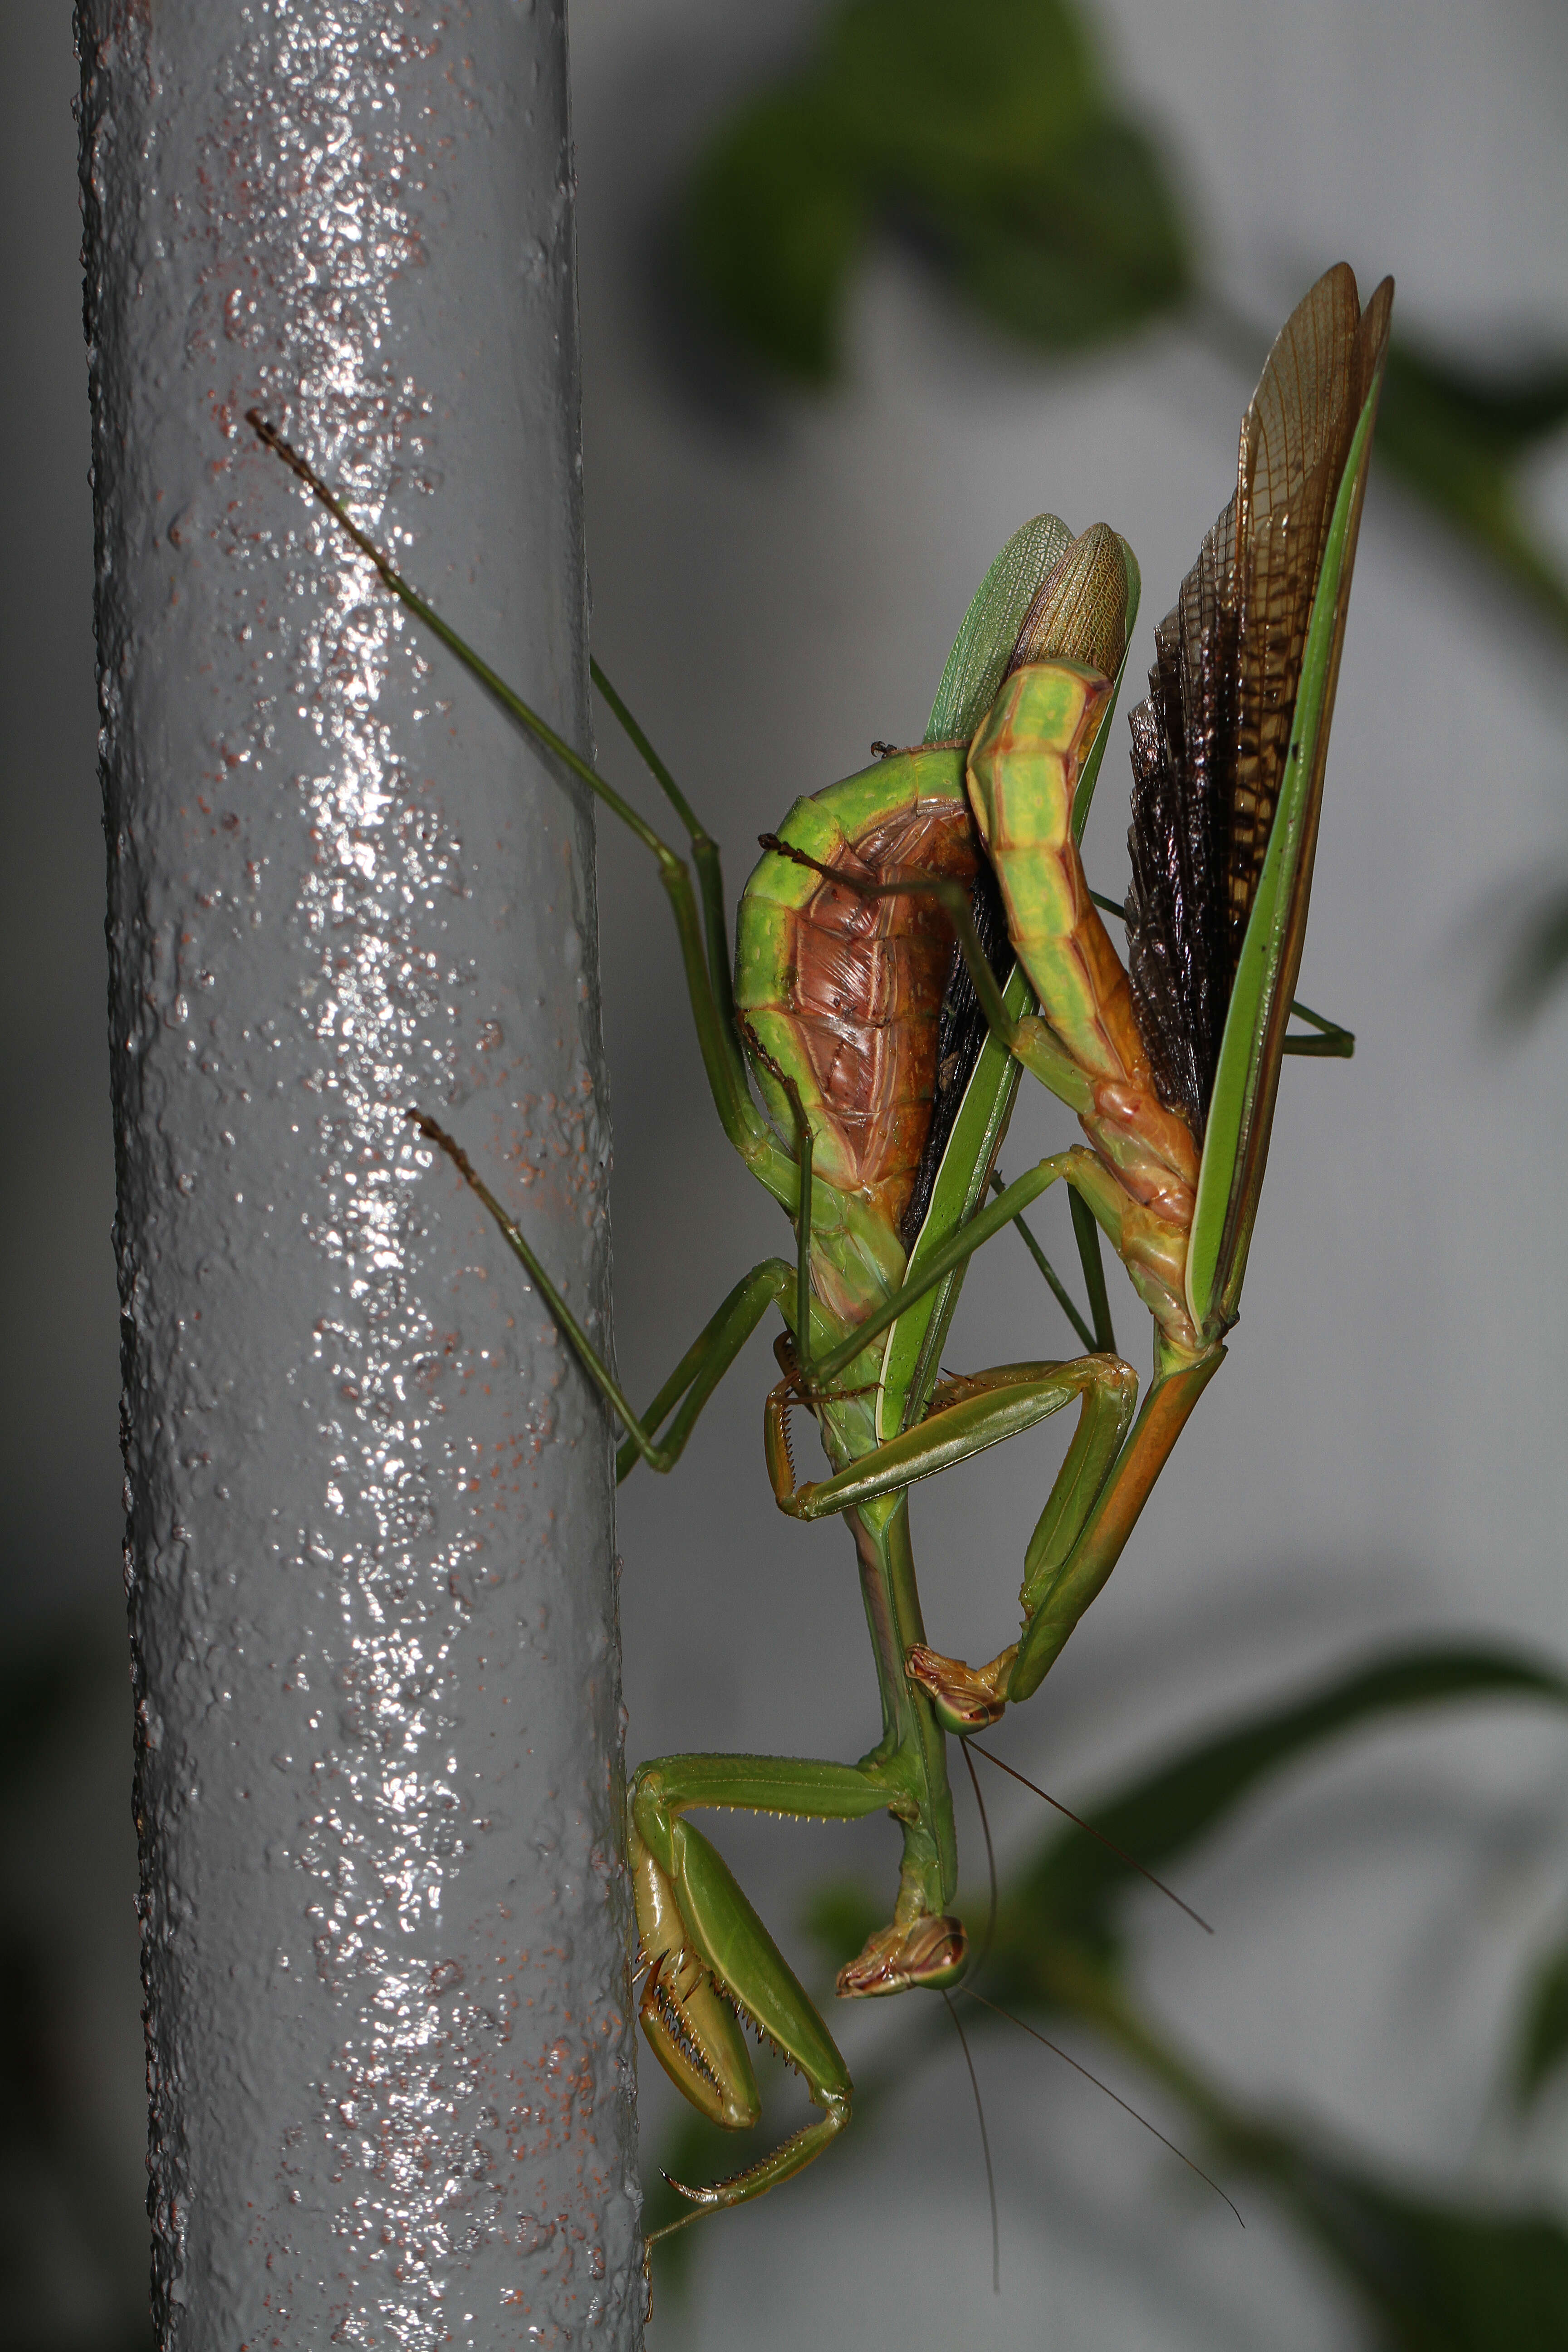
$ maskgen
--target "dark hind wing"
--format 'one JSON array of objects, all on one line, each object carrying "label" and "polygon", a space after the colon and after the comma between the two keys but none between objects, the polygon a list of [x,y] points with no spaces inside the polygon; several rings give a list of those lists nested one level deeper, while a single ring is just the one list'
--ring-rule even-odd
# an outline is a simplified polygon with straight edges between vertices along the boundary
[{"label": "dark hind wing", "polygon": [[1136,1016],[1163,1101],[1184,1115],[1201,1143],[1234,967],[1227,915],[1226,877],[1237,725],[1234,686],[1237,622],[1234,579],[1235,501],[1210,531],[1173,608],[1156,632],[1156,656],[1147,699],[1131,714],[1134,782],[1129,845],[1132,877],[1127,904],[1130,968]]},{"label": "dark hind wing", "polygon": [[1281,329],[1243,423],[1236,502],[1239,612],[1236,752],[1226,877],[1234,967],[1268,846],[1290,732],[1307,626],[1332,508],[1366,387],[1356,383],[1360,308],[1353,273],[1342,263],[1318,281]]},{"label": "dark hind wing", "polygon": [[1163,1099],[1183,1109],[1202,1142],[1238,957],[1270,836],[1290,736],[1306,633],[1333,506],[1354,429],[1386,338],[1387,297],[1381,288],[1362,319],[1352,272],[1340,264],[1312,288],[1279,333],[1242,425],[1236,493],[1211,530],[1159,637],[1150,698],[1132,714],[1134,781],[1128,909],[1130,961],[1135,1012]]}]

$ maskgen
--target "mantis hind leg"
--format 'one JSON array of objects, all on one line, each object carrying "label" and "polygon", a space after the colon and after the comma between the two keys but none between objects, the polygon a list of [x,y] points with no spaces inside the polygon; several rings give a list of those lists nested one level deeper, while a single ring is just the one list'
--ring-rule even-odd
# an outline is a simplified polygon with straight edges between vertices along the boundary
[{"label": "mantis hind leg", "polygon": [[1217,1344],[1186,1362],[1163,1358],[1130,1437],[1084,1512],[1057,1512],[1055,1491],[1040,1518],[1029,1549],[1023,1591],[1024,1625],[1017,1654],[1007,1675],[1006,1696],[1016,1702],[1028,1696],[1039,1685],[1085,1611],[1104,1585],[1128,1541],[1158,1476],[1205,1387],[1224,1360],[1226,1349]]},{"label": "mantis hind leg", "polygon": [[[1100,1584],[1063,1586],[1064,1572],[1117,1472],[1136,1402],[1138,1383],[1131,1368],[1112,1355],[1091,1355],[1066,1363],[1046,1361],[1004,1366],[938,1385],[926,1418],[830,1478],[796,1486],[787,1436],[787,1415],[798,1399],[787,1379],[769,1395],[764,1440],[776,1500],[791,1516],[810,1519],[864,1503],[950,1467],[1026,1431],[1079,1398],[1079,1420],[1028,1546],[1021,1596],[1026,1643],[1042,1608],[1054,1624],[1069,1589],[1079,1615]],[[930,1648],[921,1639],[908,1648],[903,1662],[908,1677],[930,1697],[942,1727],[959,1736],[983,1728],[1003,1713],[1021,1647],[1016,1643],[979,1670]]]},{"label": "mantis hind leg", "polygon": [[1170,1452],[1226,1351],[1218,1345],[1192,1362],[1162,1365],[1125,1445],[1120,1431],[1106,1452],[1109,1423],[1103,1423],[1099,1441],[1090,1432],[1088,1399],[1079,1430],[1035,1528],[1026,1557],[1020,1639],[980,1668],[926,1648],[911,1649],[906,1661],[910,1678],[926,1692],[943,1727],[960,1733],[981,1729],[1037,1689],[1120,1558]]}]

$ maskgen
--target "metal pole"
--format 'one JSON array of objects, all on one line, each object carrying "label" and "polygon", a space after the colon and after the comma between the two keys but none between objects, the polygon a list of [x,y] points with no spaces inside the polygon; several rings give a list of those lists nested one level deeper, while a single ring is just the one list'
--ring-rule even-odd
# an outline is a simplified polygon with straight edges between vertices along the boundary
[{"label": "metal pole", "polygon": [[458,1129],[596,1330],[607,1329],[606,1130],[588,814],[379,589],[242,421],[254,402],[314,457],[437,604],[576,741],[588,740],[564,1],[79,0],[88,328],[91,364],[132,1625],[149,2062],[155,2322],[166,2347],[637,2345],[641,2325],[608,1434],[599,1408],[492,1229],[405,1118],[416,1103]]}]

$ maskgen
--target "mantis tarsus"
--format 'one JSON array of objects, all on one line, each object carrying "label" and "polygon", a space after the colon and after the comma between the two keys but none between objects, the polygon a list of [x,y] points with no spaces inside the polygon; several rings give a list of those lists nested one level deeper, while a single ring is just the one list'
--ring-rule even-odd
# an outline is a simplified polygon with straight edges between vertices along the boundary
[{"label": "mantis tarsus", "polygon": [[[675,915],[701,1056],[724,1133],[796,1226],[796,1255],[765,1260],[739,1281],[639,1418],[513,1221],[435,1119],[414,1114],[487,1206],[625,1430],[616,1469],[673,1467],[710,1392],[771,1307],[785,1324],[763,1433],[776,1504],[800,1519],[843,1513],[855,1540],[881,1696],[883,1736],[858,1762],[690,1753],[644,1763],[631,1786],[627,1832],[644,1963],[640,2019],[658,2059],[693,2105],[723,2126],[753,2125],[761,2105],[742,2026],[768,2040],[802,2075],[820,2116],[728,2181],[683,2191],[700,2210],[746,2202],[802,2168],[849,2122],[852,2083],[826,2027],[722,1858],[687,1817],[701,1808],[756,1810],[828,1821],[889,1811],[902,1830],[902,1867],[891,1918],[838,1973],[846,1998],[952,1985],[966,1966],[945,1738],[974,1731],[1036,1690],[1112,1568],[1236,1322],[1284,1051],[1345,1052],[1345,1035],[1310,1013],[1310,1038],[1286,1037],[1307,912],[1328,736],[1393,290],[1385,280],[1364,311],[1343,264],[1315,285],[1282,330],[1242,425],[1237,485],[1159,631],[1148,698],[1134,711],[1129,973],[1113,949],[1078,851],[1135,618],[1140,578],[1130,547],[1102,523],[1079,535],[1042,515],[1004,548],[969,609],[941,683],[924,740],[794,806],[742,893],[732,979],[718,850],[603,673],[595,678],[680,820],[696,872],[413,592],[311,470],[253,411],[251,420],[368,555],[389,589],[653,852]],[[909,1534],[910,1486],[1039,1423],[1076,1399],[1080,1418],[1026,1553],[1019,1638],[978,1668],[927,1644]],[[939,1365],[969,1256],[1057,1181],[1068,1185],[1094,1318],[1085,1354],[942,1379]],[[1025,1070],[1077,1111],[1088,1140],[1002,1185],[994,1165]],[[1147,1396],[1113,1346],[1095,1230],[1108,1234],[1154,1322],[1154,1371]],[[794,1410],[816,1419],[831,1475],[800,1485],[788,1436]]]}]

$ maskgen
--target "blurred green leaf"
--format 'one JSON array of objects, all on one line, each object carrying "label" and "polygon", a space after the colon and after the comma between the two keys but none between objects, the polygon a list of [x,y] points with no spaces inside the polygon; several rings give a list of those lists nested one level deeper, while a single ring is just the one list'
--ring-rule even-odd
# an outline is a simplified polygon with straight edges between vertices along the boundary
[{"label": "blurred green leaf", "polygon": [[[1378,422],[1379,455],[1410,491],[1481,553],[1561,631],[1568,635],[1568,576],[1530,527],[1521,480],[1524,462],[1539,444],[1568,427],[1568,360],[1557,358],[1486,378],[1396,341],[1391,352]],[[1521,1025],[1537,1017],[1568,970],[1568,892],[1548,891],[1521,923],[1498,993],[1497,1011],[1505,1023]]]},{"label": "blurred green leaf", "polygon": [[981,310],[1018,336],[1055,352],[1088,347],[1135,328],[1154,312],[1178,305],[1191,289],[1190,257],[1160,160],[1142,134],[1127,122],[1103,119],[1044,159],[1036,173],[1002,188],[956,191],[931,214],[931,237],[948,256],[955,278]]},{"label": "blurred green leaf", "polygon": [[826,383],[836,368],[839,314],[849,273],[870,221],[869,201],[858,174],[847,166],[815,89],[805,85],[768,95],[748,107],[706,151],[689,186],[682,226],[684,264],[709,308],[742,346],[772,369],[808,383]]},{"label": "blurred green leaf", "polygon": [[1517,479],[1521,461],[1539,442],[1568,425],[1568,363],[1557,360],[1503,376],[1482,378],[1396,341],[1390,353],[1378,421],[1379,455],[1411,490],[1452,527],[1480,547],[1558,627],[1568,631],[1568,581],[1526,523]]},{"label": "blurred green leaf", "polygon": [[1384,386],[1396,385],[1399,404],[1426,421],[1430,429],[1475,448],[1487,448],[1500,461],[1517,460],[1541,441],[1551,437],[1568,425],[1568,358],[1538,361],[1506,374],[1481,374],[1405,343],[1399,346],[1398,362]]},{"label": "blurred green leaf", "polygon": [[1065,0],[970,0],[960,9],[946,0],[848,0],[827,14],[815,79],[824,110],[832,117],[844,149],[866,167],[926,186],[982,181],[1000,184],[1032,175],[1054,146],[1077,137],[1086,121],[1108,105],[1082,13]]},{"label": "blurred green leaf", "polygon": [[1568,2057],[1568,1941],[1548,1951],[1536,1964],[1525,2000],[1515,2060],[1515,2095],[1520,2107],[1529,2107]]},{"label": "blurred green leaf", "polygon": [[[1111,1914],[1116,1895],[1133,1883],[1110,1853],[1064,1832],[1004,1895],[989,1983],[1016,2012],[1074,2017],[1105,2036],[1182,2099],[1223,2159],[1263,2179],[1360,2296],[1387,2352],[1538,2352],[1568,2347],[1568,2234],[1551,2214],[1509,2212],[1387,2181],[1369,2168],[1325,2156],[1309,2136],[1247,2118],[1132,2006],[1115,1978]],[[1356,1667],[1176,1755],[1089,1816],[1097,1829],[1146,1862],[1163,1864],[1219,1823],[1267,1778],[1330,1738],[1416,1706],[1464,1699],[1521,1698],[1560,1705],[1568,1699],[1568,1676],[1513,1653],[1443,1644]],[[1548,2069],[1568,2043],[1568,1952],[1539,1977],[1532,2063]]]},{"label": "blurred green leaf", "polygon": [[1108,98],[1081,13],[1063,0],[972,0],[960,11],[944,0],[847,0],[826,16],[820,49],[801,71],[732,118],[700,161],[688,191],[681,228],[687,268],[710,309],[738,342],[766,365],[810,383],[826,381],[837,362],[837,326],[848,275],[873,221],[910,229],[993,321],[1050,350],[1077,349],[1128,330],[1185,298],[1193,281],[1188,238],[1166,170],[1150,137]]},{"label": "blurred green leaf", "polygon": [[[1095,347],[1198,295],[1191,234],[1158,143],[1120,102],[1097,58],[1086,11],[1065,0],[842,0],[825,13],[817,47],[797,73],[736,115],[700,161],[683,213],[688,269],[708,309],[742,348],[771,370],[821,385],[837,368],[839,322],[850,275],[876,225],[906,227],[982,315],[1047,352]],[[1568,426],[1568,359],[1559,354],[1510,372],[1483,373],[1396,340],[1389,358],[1378,426],[1381,458],[1419,500],[1494,564],[1560,630],[1568,635],[1568,575],[1530,523],[1521,480],[1523,463],[1542,442]],[[1267,344],[1211,298],[1193,301],[1194,322],[1252,367]],[[1543,955],[1524,954],[1510,1009],[1531,1010],[1568,961],[1554,931]]]},{"label": "blurred green leaf", "polygon": [[1254,2146],[1253,2164],[1364,2302],[1386,2352],[1562,2352],[1568,2342],[1568,2236],[1555,2216],[1489,2210],[1488,2205],[1393,2187],[1365,2168],[1327,2159],[1291,2135],[1268,2133]]},{"label": "blurred green leaf", "polygon": [[[1468,1698],[1518,1696],[1568,1703],[1568,1676],[1517,1654],[1483,1648],[1444,1645],[1412,1651],[1341,1674],[1303,1697],[1283,1700],[1223,1733],[1168,1758],[1088,1816],[1093,1829],[1152,1869],[1161,1867],[1205,1835],[1268,1777],[1330,1738],[1414,1706]],[[1096,1942],[1107,1937],[1114,1901],[1138,1883],[1116,1856],[1077,1830],[1053,1836],[1037,1864],[1012,1885],[1004,1907],[1009,1938],[1065,1932]]]},{"label": "blurred green leaf", "polygon": [[1537,1016],[1555,990],[1568,964],[1568,890],[1560,887],[1542,893],[1531,913],[1520,923],[1497,995],[1496,1011],[1505,1024],[1522,1025]]}]

